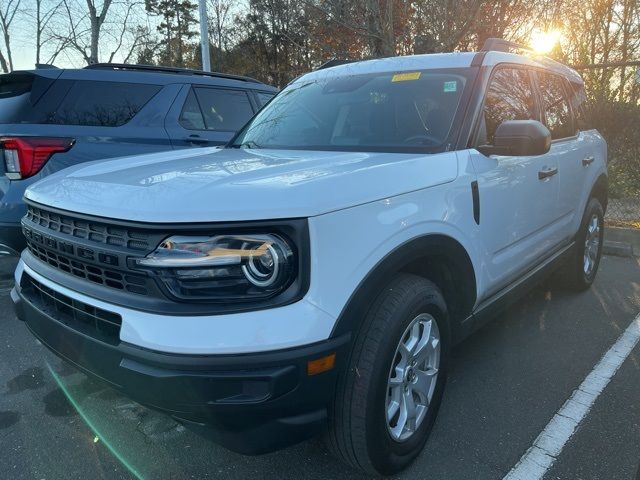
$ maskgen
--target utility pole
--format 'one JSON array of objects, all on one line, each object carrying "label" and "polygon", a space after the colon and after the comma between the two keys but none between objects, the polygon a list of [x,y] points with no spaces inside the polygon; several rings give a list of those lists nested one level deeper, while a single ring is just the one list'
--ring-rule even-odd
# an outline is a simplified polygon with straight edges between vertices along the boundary
[{"label": "utility pole", "polygon": [[209,72],[211,71],[209,47],[208,30],[208,20],[207,13],[206,0],[199,0],[199,7],[200,29],[200,37],[202,60],[202,70]]}]

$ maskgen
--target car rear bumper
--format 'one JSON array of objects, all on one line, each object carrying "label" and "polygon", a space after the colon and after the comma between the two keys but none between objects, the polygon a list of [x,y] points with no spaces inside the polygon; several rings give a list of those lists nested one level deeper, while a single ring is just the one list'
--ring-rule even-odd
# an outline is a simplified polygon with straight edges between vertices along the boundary
[{"label": "car rear bumper", "polygon": [[[73,328],[56,318],[57,311],[41,306],[29,292],[17,285],[11,293],[17,315],[41,342],[57,355],[87,373],[104,381],[138,402],[165,412],[189,426],[199,430],[231,450],[246,454],[265,453],[311,437],[324,427],[327,416],[327,407],[333,395],[337,376],[344,363],[349,337],[345,336],[303,347],[263,353],[228,355],[197,355],[169,354],[145,349],[123,342],[112,344],[101,341]],[[336,352],[336,364],[332,370],[315,375],[307,375],[307,362]]]}]

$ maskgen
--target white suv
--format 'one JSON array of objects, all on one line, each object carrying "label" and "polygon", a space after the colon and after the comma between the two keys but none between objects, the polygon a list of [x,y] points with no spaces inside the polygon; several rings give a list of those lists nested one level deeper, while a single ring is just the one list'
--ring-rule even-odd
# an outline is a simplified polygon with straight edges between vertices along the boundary
[{"label": "white suv", "polygon": [[551,60],[511,54],[500,42],[478,53],[435,54],[371,60],[319,69],[294,80],[251,121],[226,148],[169,152],[79,165],[46,178],[27,190],[28,213],[22,222],[28,245],[16,270],[13,297],[18,315],[47,347],[85,371],[98,376],[142,403],[165,411],[194,428],[206,427],[221,444],[243,453],[267,452],[324,431],[331,449],[348,463],[371,473],[391,474],[405,467],[421,450],[433,425],[443,393],[452,346],[555,267],[561,265],[569,285],[581,290],[593,283],[600,257],[607,195],[606,144],[598,132],[582,126],[583,81],[574,71]]}]

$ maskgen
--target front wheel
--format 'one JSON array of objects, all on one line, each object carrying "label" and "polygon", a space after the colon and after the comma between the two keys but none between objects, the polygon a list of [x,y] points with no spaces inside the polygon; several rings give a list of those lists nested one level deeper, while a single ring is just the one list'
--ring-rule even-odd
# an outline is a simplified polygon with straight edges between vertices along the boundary
[{"label": "front wheel", "polygon": [[580,229],[576,237],[575,249],[572,258],[565,268],[567,274],[569,287],[579,291],[588,289],[594,281],[599,265],[602,253],[604,226],[604,214],[602,206],[597,198],[591,198],[585,210]]},{"label": "front wheel", "polygon": [[394,278],[387,287],[375,300],[356,339],[347,370],[339,381],[332,411],[327,438],[330,450],[349,464],[370,474],[392,474],[406,467],[421,451],[431,430],[438,411],[445,384],[449,349],[449,331],[447,321],[447,311],[443,296],[435,284],[416,275],[402,274]]}]

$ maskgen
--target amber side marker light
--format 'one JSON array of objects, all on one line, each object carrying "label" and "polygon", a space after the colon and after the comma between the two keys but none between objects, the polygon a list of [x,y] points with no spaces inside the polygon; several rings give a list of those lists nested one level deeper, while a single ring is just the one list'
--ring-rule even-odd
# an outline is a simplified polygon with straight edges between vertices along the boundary
[{"label": "amber side marker light", "polygon": [[310,376],[319,374],[330,370],[334,368],[336,355],[337,354],[333,353],[332,354],[313,360],[307,361],[307,374]]}]

